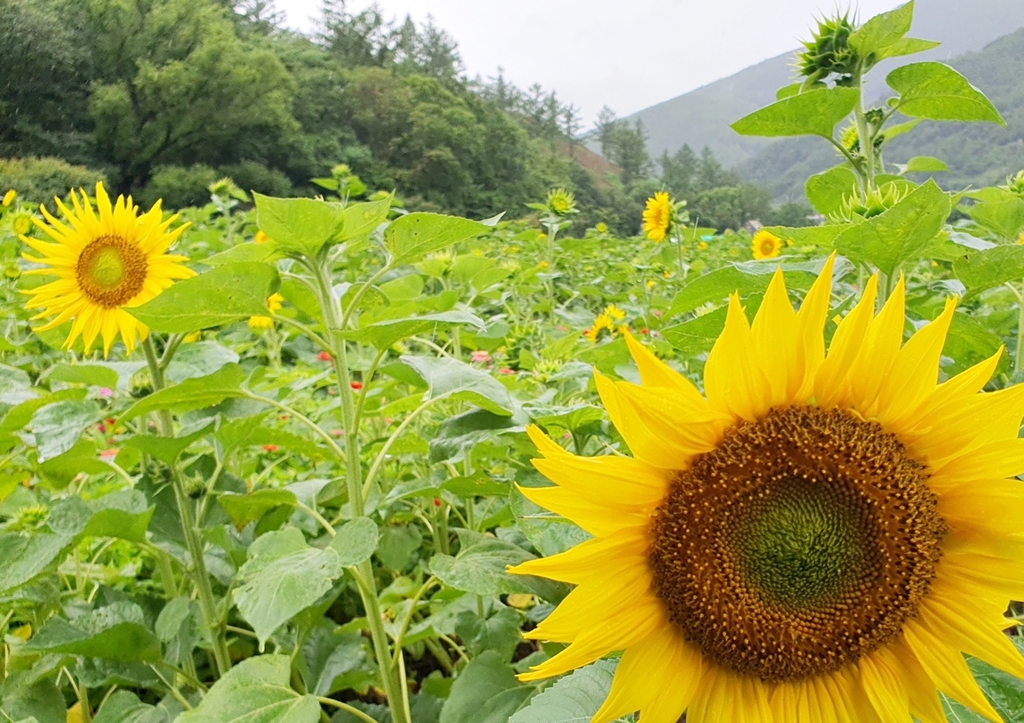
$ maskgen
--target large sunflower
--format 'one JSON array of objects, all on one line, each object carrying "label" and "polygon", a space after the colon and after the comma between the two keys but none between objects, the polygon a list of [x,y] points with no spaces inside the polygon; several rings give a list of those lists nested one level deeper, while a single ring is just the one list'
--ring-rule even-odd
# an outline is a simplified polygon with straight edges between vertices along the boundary
[{"label": "large sunflower", "polygon": [[158,295],[176,280],[193,276],[195,272],[183,265],[186,257],[166,254],[168,249],[189,224],[170,229],[177,215],[164,219],[160,201],[140,217],[138,205],[120,195],[113,205],[101,182],[96,185],[96,209],[83,190],[78,194],[71,192],[72,211],[59,198],[55,201],[64,219],[55,218],[43,205],[40,209],[47,223],[33,219],[37,227],[54,241],[48,242],[21,235],[21,240],[42,256],[22,255],[27,260],[44,266],[25,273],[56,276],[57,280],[23,292],[31,296],[26,308],[42,310],[33,320],[56,316],[37,330],[43,331],[55,328],[68,321],[73,321],[65,346],[69,349],[80,336],[88,353],[97,338],[101,337],[105,357],[119,334],[129,354],[137,341],[146,337],[149,329],[124,310],[143,304]]},{"label": "large sunflower", "polygon": [[944,723],[939,691],[994,721],[1001,720],[973,680],[962,652],[1024,678],[1024,661],[1005,634],[1007,601],[1024,599],[1024,486],[1012,477],[1024,471],[1024,440],[1017,439],[1024,405],[1024,386],[982,394],[999,354],[938,385],[937,367],[956,302],[904,343],[904,289],[902,280],[876,317],[877,278],[868,283],[861,300],[839,324],[826,355],[822,329],[829,309],[832,265],[830,260],[796,313],[789,302],[781,271],[775,275],[751,326],[736,295],[730,301],[725,328],[706,361],[703,393],[627,336],[643,385],[595,377],[603,404],[634,456],[576,457],[531,427],[530,434],[543,456],[534,465],[558,486],[521,490],[534,502],[575,521],[594,537],[563,554],[518,565],[513,572],[544,576],[578,586],[528,637],[570,644],[523,678],[556,676],[618,650],[623,652],[609,696],[593,722],[605,723],[639,708],[642,723],[675,723],[685,710],[692,723]]},{"label": "large sunflower", "polygon": [[670,228],[673,218],[674,206],[667,192],[656,192],[653,197],[648,198],[642,215],[643,221],[643,230],[649,239],[659,243],[664,240]]}]

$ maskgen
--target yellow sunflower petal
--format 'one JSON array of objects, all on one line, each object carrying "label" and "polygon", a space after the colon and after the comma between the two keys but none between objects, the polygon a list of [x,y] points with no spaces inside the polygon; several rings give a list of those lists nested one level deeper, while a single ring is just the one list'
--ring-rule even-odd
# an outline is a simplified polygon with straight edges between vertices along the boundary
[{"label": "yellow sunflower petal", "polygon": [[646,558],[648,543],[646,530],[641,527],[630,527],[618,531],[606,537],[589,539],[564,552],[547,557],[534,559],[509,568],[508,572],[513,574],[534,575],[569,583],[579,584],[603,572],[606,568],[608,559],[629,558]]},{"label": "yellow sunflower petal", "polygon": [[878,276],[872,276],[868,281],[861,299],[839,324],[835,332],[825,360],[822,363],[815,381],[815,397],[819,405],[829,407],[837,405],[846,391],[846,381],[849,377],[854,362],[864,343],[864,339],[874,315],[874,310],[878,281]]},{"label": "yellow sunflower petal", "polygon": [[760,363],[753,344],[750,327],[737,294],[733,295],[730,300],[724,329],[707,358],[704,375],[705,391],[710,402],[717,408],[749,421],[755,420],[768,409],[770,398],[770,384]]}]

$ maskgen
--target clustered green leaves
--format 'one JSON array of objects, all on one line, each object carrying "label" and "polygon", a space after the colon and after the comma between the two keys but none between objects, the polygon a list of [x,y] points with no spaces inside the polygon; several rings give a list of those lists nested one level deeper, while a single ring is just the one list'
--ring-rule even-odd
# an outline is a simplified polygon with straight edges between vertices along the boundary
[{"label": "clustered green leaves", "polygon": [[[589,537],[585,531],[534,506],[515,487],[547,484],[528,462],[535,453],[523,430],[531,422],[580,455],[628,450],[598,405],[591,370],[635,381],[622,325],[695,382],[724,323],[727,297],[738,290],[752,316],[779,265],[797,297],[806,292],[830,252],[838,251],[834,303],[843,314],[876,270],[890,286],[903,273],[911,324],[936,317],[948,292],[963,295],[943,356],[943,375],[952,375],[1009,345],[993,386],[1024,379],[1024,182],[1019,174],[1002,186],[951,193],[918,174],[941,172],[941,161],[920,157],[900,166],[884,161],[885,144],[924,120],[1000,121],[998,111],[958,73],[939,63],[904,64],[887,77],[894,96],[879,107],[863,107],[863,77],[879,60],[931,47],[908,37],[912,2],[857,26],[846,16],[824,21],[800,60],[804,81],[780,92],[780,101],[734,124],[743,134],[823,136],[842,150],[843,163],[807,180],[807,198],[824,219],[817,227],[769,229],[787,242],[778,258],[751,262],[749,235],[688,227],[675,246],[615,237],[607,228],[579,229],[576,199],[559,188],[533,207],[540,221],[475,220],[403,209],[392,195],[354,203],[361,180],[341,165],[316,183],[335,194],[328,200],[248,195],[225,180],[210,187],[213,203],[182,211],[192,225],[182,250],[199,273],[130,312],[151,329],[144,356],[110,361],[60,351],[63,331],[33,333],[18,291],[37,279],[23,275],[14,222],[32,210],[16,201],[0,209],[0,261],[14,269],[0,286],[0,612],[5,635],[0,673],[0,713],[16,723],[113,722],[244,723],[576,723],[592,716],[608,692],[616,661],[601,661],[546,685],[520,683],[514,676],[562,647],[523,641],[519,633],[544,618],[569,590],[563,584],[506,574],[506,566],[563,551]],[[970,667],[1007,721],[1024,716],[1024,685],[972,660]],[[245,324],[277,292],[284,300],[269,329],[256,333]],[[617,319],[606,335],[583,336],[611,304]],[[970,713],[947,701],[950,720],[969,720]]]}]

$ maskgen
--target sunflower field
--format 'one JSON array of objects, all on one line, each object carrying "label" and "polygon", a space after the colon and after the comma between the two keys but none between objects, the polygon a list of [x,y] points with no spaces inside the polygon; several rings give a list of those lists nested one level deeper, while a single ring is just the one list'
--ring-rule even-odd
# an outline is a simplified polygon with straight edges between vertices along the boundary
[{"label": "sunflower field", "polygon": [[837,166],[806,181],[818,225],[718,234],[663,191],[652,195],[631,239],[617,237],[602,223],[583,229],[573,193],[555,188],[523,218],[470,219],[408,209],[392,191],[353,201],[351,175],[320,179],[321,198],[278,198],[244,191],[227,178],[210,186],[209,204],[171,211],[109,194],[101,182],[38,207],[0,188],[0,544],[0,716],[9,723],[914,723],[1024,721],[1024,486],[1024,174],[999,187],[947,190],[929,177],[945,167],[936,157],[886,162],[886,143],[923,122],[1004,123],[984,94],[944,63],[907,61],[888,74],[882,99],[861,92],[875,64],[935,45],[909,36],[913,2],[857,25],[842,14],[820,22],[779,100],[732,125],[746,136],[816,136],[835,147]]}]

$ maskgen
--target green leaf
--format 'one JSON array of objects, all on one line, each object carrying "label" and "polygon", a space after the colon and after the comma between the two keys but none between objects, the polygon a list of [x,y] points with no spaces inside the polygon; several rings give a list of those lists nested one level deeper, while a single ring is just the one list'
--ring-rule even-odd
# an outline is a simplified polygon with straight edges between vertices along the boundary
[{"label": "green leaf", "polygon": [[223,446],[225,455],[243,447],[272,445],[295,452],[307,457],[316,458],[324,456],[323,452],[314,442],[299,435],[274,427],[267,426],[268,417],[262,414],[232,421],[221,425],[215,436]]},{"label": "green leaf", "polygon": [[887,58],[903,56],[919,53],[938,47],[942,44],[937,41],[933,41],[915,38],[903,38],[882,49],[875,60],[881,60]]},{"label": "green leaf", "polygon": [[532,554],[512,544],[491,536],[460,531],[462,547],[456,556],[438,554],[431,558],[429,565],[430,571],[448,587],[480,595],[489,596],[512,593],[526,593],[537,594],[547,600],[558,599],[560,586],[530,576],[512,575],[506,572],[506,568],[534,558]]},{"label": "green leaf", "polygon": [[39,471],[41,475],[52,488],[61,489],[68,485],[78,475],[108,474],[113,470],[109,464],[98,457],[95,443],[89,438],[81,439],[69,450],[40,464]]},{"label": "green leaf", "polygon": [[276,268],[265,263],[243,262],[223,265],[194,277],[178,282],[150,301],[138,307],[126,309],[129,313],[155,331],[170,333],[187,333],[234,322],[267,313],[267,299],[277,290],[279,283]]},{"label": "green leaf", "polygon": [[874,54],[876,58],[887,48],[904,37],[910,31],[915,3],[911,1],[892,10],[875,16],[854,31],[849,38],[849,45],[863,57]]},{"label": "green leaf", "polygon": [[[975,679],[989,701],[1004,721],[1017,721],[1024,720],[1024,682],[1010,674],[1001,671],[975,658],[968,658],[968,664]],[[944,695],[940,694],[950,723],[982,723],[989,720],[978,715]],[[1018,650],[1024,653],[1024,646],[1017,638],[1011,638]]]},{"label": "green leaf", "polygon": [[369,234],[386,221],[393,201],[393,193],[386,198],[376,201],[349,204],[344,211],[344,226],[342,232],[336,238],[340,243],[359,239]]},{"label": "green leaf", "polygon": [[840,165],[822,173],[810,176],[805,184],[805,194],[812,207],[820,213],[826,216],[840,210],[845,195],[849,195],[858,185],[857,175],[847,167]]},{"label": "green leaf", "polygon": [[215,372],[227,364],[239,362],[239,355],[232,350],[214,341],[199,341],[193,343],[185,344],[178,348],[166,371],[166,378],[176,384],[188,379],[207,376]]},{"label": "green leaf", "polygon": [[1010,281],[1020,281],[1024,276],[1024,246],[1013,244],[974,252],[953,262],[953,272],[972,295],[986,289],[994,287]]},{"label": "green leaf", "polygon": [[893,274],[904,262],[918,258],[920,254],[939,233],[949,215],[951,204],[949,196],[938,187],[934,181],[930,180],[909,194],[893,207],[878,215],[843,231],[835,240],[835,248],[849,259],[872,264],[887,274]]},{"label": "green leaf", "polygon": [[395,343],[404,339],[432,331],[438,327],[467,324],[481,331],[486,328],[486,323],[474,314],[457,310],[406,318],[379,321],[345,333],[344,337],[372,345],[378,349],[387,349]]},{"label": "green leaf", "polygon": [[537,689],[522,685],[516,679],[512,668],[493,651],[487,651],[470,662],[453,683],[450,694],[441,711],[439,723],[508,723],[510,717],[515,714]]},{"label": "green leaf", "polygon": [[891,72],[886,79],[887,84],[900,95],[896,108],[903,114],[911,117],[950,121],[985,121],[1006,125],[999,112],[987,97],[956,70],[942,63],[934,62],[922,62],[902,66]]},{"label": "green leaf", "polygon": [[513,402],[506,388],[491,375],[459,360],[449,357],[445,358],[401,356],[401,362],[410,367],[426,382],[428,387],[427,398],[434,399],[448,398],[467,401],[500,416],[511,416],[513,409]]},{"label": "green leaf", "polygon": [[265,514],[280,507],[295,507],[296,503],[295,494],[286,490],[258,490],[247,495],[220,495],[217,499],[217,503],[222,507],[236,527],[241,529],[251,522],[256,522],[262,519]]},{"label": "green leaf", "polygon": [[258,538],[249,548],[249,559],[238,572],[239,587],[235,590],[235,599],[240,613],[252,626],[262,647],[274,631],[302,610],[313,604],[331,588],[335,580],[342,575],[343,569],[337,552],[330,548],[323,550],[309,547],[301,531],[294,527],[277,532],[270,532]]},{"label": "green leaf", "polygon": [[340,564],[345,567],[353,567],[369,559],[377,549],[380,536],[378,526],[370,519],[366,517],[360,517],[344,524],[330,542],[330,548],[336,552]]},{"label": "green leaf", "polygon": [[240,386],[246,377],[245,372],[236,364],[228,364],[209,376],[187,380],[177,385],[165,388],[138,401],[122,414],[121,420],[126,421],[145,414],[164,409],[179,413],[201,409],[218,404],[226,399],[243,396]]},{"label": "green leaf", "polygon": [[157,459],[168,465],[173,465],[179,456],[196,441],[204,437],[209,433],[214,420],[210,420],[200,429],[183,437],[166,437],[144,434],[134,435],[124,446],[136,449]]},{"label": "green leaf", "polygon": [[410,263],[430,253],[444,249],[464,240],[489,232],[490,228],[480,223],[462,218],[430,213],[410,213],[395,220],[386,229],[384,235],[384,245],[391,255],[394,263]]},{"label": "green leaf", "polygon": [[272,240],[268,240],[262,243],[246,242],[238,244],[222,252],[218,253],[203,260],[204,265],[214,267],[243,262],[270,264],[284,256],[278,249]]},{"label": "green leaf", "polygon": [[317,723],[320,719],[320,707],[314,695],[299,695],[290,687],[291,661],[287,655],[261,655],[242,661],[233,668],[210,689],[197,707],[180,715],[174,723]]},{"label": "green leaf", "polygon": [[1024,199],[1005,188],[992,187],[969,193],[969,197],[978,202],[966,210],[974,221],[988,230],[1007,240],[1015,240],[1024,227]]},{"label": "green leaf", "polygon": [[278,250],[288,254],[301,255],[313,260],[324,245],[343,230],[346,220],[344,210],[341,204],[306,198],[276,198],[254,193],[257,223],[260,229],[272,239]]},{"label": "green leaf", "polygon": [[603,660],[580,669],[565,677],[558,680],[555,684],[532,699],[528,705],[510,718],[508,723],[588,723],[601,707],[610,689],[616,666],[615,662]]},{"label": "green leaf", "polygon": [[948,172],[948,166],[940,159],[928,156],[916,156],[907,161],[904,173],[910,173],[925,172],[929,173],[936,172]]},{"label": "green leaf", "polygon": [[688,321],[665,328],[661,332],[662,336],[678,351],[685,356],[694,356],[710,351],[723,330],[727,313],[727,308],[723,306],[710,313],[695,318]]},{"label": "green leaf", "polygon": [[29,582],[46,569],[72,541],[70,537],[65,535],[37,533],[31,535],[19,533],[0,533],[0,560],[4,561],[0,569],[0,593],[5,594]]},{"label": "green leaf", "polygon": [[87,501],[77,496],[65,498],[52,507],[48,520],[49,527],[56,533],[76,538],[88,536],[118,538],[140,543],[145,542],[146,530],[156,507],[150,506],[142,491],[132,489],[112,492],[97,499]]},{"label": "green leaf", "polygon": [[48,653],[60,653],[123,661],[156,661],[160,659],[160,642],[146,626],[143,610],[133,602],[121,601],[79,616],[71,621],[58,617],[51,618],[26,644],[26,649]]},{"label": "green leaf", "polygon": [[522,620],[516,611],[507,607],[502,607],[491,617],[484,619],[472,610],[463,610],[456,616],[455,631],[472,656],[478,656],[488,650],[496,651],[502,660],[509,660],[522,639],[520,632]]},{"label": "green leaf", "polygon": [[821,260],[806,262],[790,262],[778,259],[763,261],[741,262],[720,268],[698,277],[686,285],[674,298],[668,314],[672,316],[693,311],[709,302],[717,304],[723,302],[733,293],[738,293],[743,297],[755,293],[764,293],[776,270],[781,267],[786,274],[787,288],[792,289],[808,289],[820,272],[823,264]]},{"label": "green leaf", "polygon": [[837,88],[813,90],[777,101],[733,123],[731,127],[740,135],[773,137],[786,136],[817,135],[831,138],[836,125],[853,111],[860,96],[859,89],[838,87]]},{"label": "green leaf", "polygon": [[142,703],[135,694],[124,690],[118,690],[106,700],[99,711],[93,719],[93,723],[157,723],[160,719],[153,716],[157,710],[154,706]]},{"label": "green leaf", "polygon": [[39,462],[44,462],[71,450],[79,440],[83,430],[100,420],[101,414],[98,406],[93,401],[64,400],[43,406],[34,413],[28,426],[35,438]]},{"label": "green leaf", "polygon": [[111,368],[95,364],[78,364],[62,363],[50,368],[44,375],[45,379],[71,384],[80,384],[91,386],[106,387],[112,389],[118,386],[119,376],[117,372]]}]

